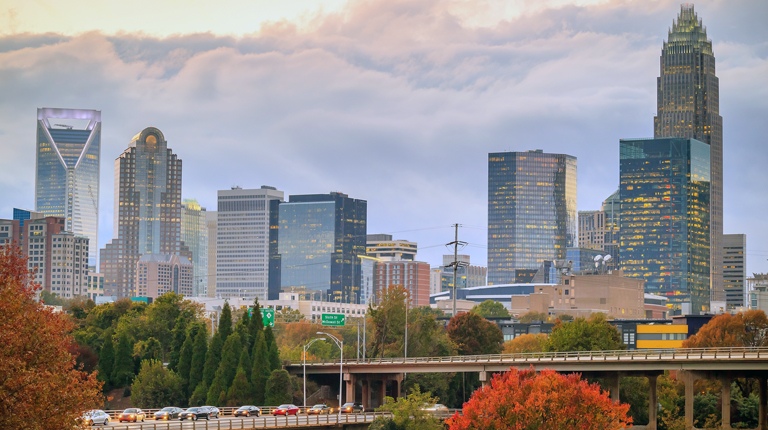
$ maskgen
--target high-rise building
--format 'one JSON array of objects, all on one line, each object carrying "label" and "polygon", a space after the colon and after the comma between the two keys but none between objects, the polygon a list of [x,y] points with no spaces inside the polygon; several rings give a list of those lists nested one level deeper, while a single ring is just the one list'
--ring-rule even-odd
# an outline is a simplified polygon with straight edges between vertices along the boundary
[{"label": "high-rise building", "polygon": [[376,303],[376,294],[378,291],[378,287],[376,283],[376,263],[381,261],[380,259],[364,255],[358,256],[361,260],[361,276],[360,293],[361,297],[360,302],[361,304]]},{"label": "high-rise building", "polygon": [[710,307],[710,222],[710,170],[709,145],[691,138],[659,138],[655,139],[624,139],[620,141],[620,191],[621,195],[620,236],[621,266],[626,276],[645,279],[646,293],[669,297],[669,304],[677,313],[698,314],[708,311]]},{"label": "high-rise building", "polygon": [[216,275],[217,253],[217,219],[218,211],[206,211],[206,224],[208,241],[207,252],[207,271],[206,292],[206,296],[212,298],[216,297]]},{"label": "high-rise building", "polygon": [[149,126],[133,137],[128,147],[115,161],[115,191],[113,221],[113,238],[101,251],[99,274],[103,272],[105,296],[128,297],[137,296],[136,285],[136,273],[137,263],[143,254],[173,254],[191,257],[188,247],[181,241],[181,208],[182,162],[170,149],[161,131]]},{"label": "high-rise building", "polygon": [[[460,254],[456,256],[459,263],[456,273],[456,278],[457,288],[464,288],[482,286],[487,285],[487,267],[470,265],[470,256]],[[441,289],[436,292],[452,290],[453,286],[453,267],[448,265],[454,261],[454,255],[443,255],[443,264],[440,268],[441,272]]]},{"label": "high-rise building", "polygon": [[367,204],[365,200],[353,199],[342,193],[334,192],[328,194],[302,195],[291,195],[288,202],[279,204],[279,225],[277,241],[277,254],[274,259],[280,268],[280,286],[283,291],[317,291],[327,295],[328,301],[347,303],[360,303],[362,296],[360,289],[361,275],[361,260],[358,256],[366,254],[366,238]]},{"label": "high-rise building", "polygon": [[388,287],[397,286],[405,288],[409,296],[409,304],[411,308],[422,306],[428,306],[430,301],[430,266],[428,263],[408,260],[401,260],[399,261],[383,261],[377,262],[375,268],[376,278],[375,282],[379,289]]},{"label": "high-rise building", "polygon": [[173,254],[143,254],[137,263],[136,291],[138,296],[156,299],[166,293],[171,292],[187,296],[193,295],[193,265],[187,257]]},{"label": "high-rise building", "polygon": [[94,266],[97,262],[98,242],[98,230],[101,130],[101,112],[93,110],[45,108],[38,108],[37,114],[36,182],[35,187],[35,210],[47,216],[57,216],[66,218],[66,231],[89,238],[90,245],[89,264]]},{"label": "high-rise building", "polygon": [[608,266],[619,266],[619,230],[620,196],[619,189],[603,202],[601,209],[598,211],[578,211],[578,234],[579,238],[578,243],[580,248],[585,248],[598,250],[605,254],[613,256]]},{"label": "high-rise building", "polygon": [[194,273],[193,278],[192,295],[196,297],[206,295],[207,288],[208,260],[208,229],[207,224],[206,209],[200,206],[196,199],[183,199],[182,204],[181,231],[181,239],[185,245],[189,247],[192,257],[191,261]]},{"label": "high-rise building", "polygon": [[660,59],[660,76],[657,81],[657,114],[654,119],[654,137],[681,137],[692,138],[710,145],[711,209],[710,269],[711,301],[725,302],[722,268],[723,202],[723,143],[722,118],[719,114],[719,81],[716,75],[715,62],[711,41],[707,37],[706,29],[695,12],[692,4],[681,5],[681,11],[668,34],[668,40],[664,42]]},{"label": "high-rise building", "polygon": [[566,258],[566,249],[577,245],[577,159],[569,155],[544,153],[540,149],[535,151],[490,153],[488,167],[488,285],[516,283],[521,280],[518,275],[538,270],[545,261],[562,260]]},{"label": "high-rise building", "polygon": [[430,295],[435,294],[442,292],[442,271],[441,267],[430,267]]},{"label": "high-rise building", "polygon": [[104,278],[103,274],[98,273],[95,271],[95,267],[89,267],[89,273],[87,278],[88,286],[88,290],[87,295],[90,299],[95,301],[97,297],[102,297],[104,292]]},{"label": "high-rise building", "polygon": [[245,297],[252,300],[257,297],[261,300],[278,299],[279,291],[269,290],[269,260],[271,216],[269,211],[274,210],[272,202],[279,202],[283,200],[284,193],[273,187],[263,186],[259,189],[243,189],[239,187],[218,191],[216,262],[216,287],[215,296],[223,298]]},{"label": "high-rise building", "polygon": [[367,255],[387,261],[400,261],[405,260],[414,261],[417,253],[418,248],[417,243],[404,240],[393,240],[393,236],[388,234],[368,234],[366,246],[367,248]]},{"label": "high-rise building", "polygon": [[746,266],[746,234],[725,234],[723,237],[722,259],[723,263],[723,274],[724,280],[727,311],[735,311],[741,308],[749,306],[749,298],[746,281],[747,277]]}]

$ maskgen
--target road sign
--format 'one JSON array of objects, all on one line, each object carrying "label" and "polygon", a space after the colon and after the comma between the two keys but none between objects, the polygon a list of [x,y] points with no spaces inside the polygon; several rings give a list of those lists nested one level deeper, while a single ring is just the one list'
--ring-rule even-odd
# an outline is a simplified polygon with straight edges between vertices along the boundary
[{"label": "road sign", "polygon": [[344,314],[327,314],[323,313],[325,314],[321,314],[321,324],[325,326],[345,326],[345,319],[346,319]]},{"label": "road sign", "polygon": [[275,324],[274,309],[261,309],[262,317],[264,326],[274,327]]}]

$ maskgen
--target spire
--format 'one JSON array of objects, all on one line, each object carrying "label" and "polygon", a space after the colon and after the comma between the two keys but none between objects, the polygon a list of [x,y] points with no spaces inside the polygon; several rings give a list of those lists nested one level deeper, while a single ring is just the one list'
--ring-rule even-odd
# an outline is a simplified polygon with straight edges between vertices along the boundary
[{"label": "spire", "polygon": [[682,4],[677,20],[673,20],[673,26],[669,29],[668,36],[668,42],[664,42],[664,50],[669,53],[681,53],[681,50],[691,49],[698,50],[706,54],[713,55],[712,46],[712,42],[707,37],[706,29],[695,12],[693,4]]}]

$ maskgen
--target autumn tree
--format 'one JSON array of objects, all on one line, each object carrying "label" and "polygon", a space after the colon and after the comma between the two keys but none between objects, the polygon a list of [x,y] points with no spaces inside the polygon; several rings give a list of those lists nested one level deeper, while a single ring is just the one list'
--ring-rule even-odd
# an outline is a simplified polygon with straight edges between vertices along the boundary
[{"label": "autumn tree", "polygon": [[186,403],[186,397],[183,388],[182,378],[174,372],[163,367],[162,363],[157,360],[146,360],[142,362],[140,371],[133,382],[131,392],[131,402],[134,406],[142,408],[160,408],[170,405]]},{"label": "autumn tree", "polygon": [[276,406],[284,403],[288,403],[292,401],[292,397],[293,387],[290,375],[285,369],[273,370],[266,384],[266,389],[265,404],[271,406]]},{"label": "autumn tree", "polygon": [[595,429],[606,430],[616,430],[628,428],[633,420],[626,415],[630,406],[614,403],[609,397],[597,384],[590,384],[577,374],[563,375],[548,369],[538,373],[533,369],[519,371],[513,368],[509,371],[497,374],[492,378],[490,386],[476,391],[464,406],[462,415],[455,415],[447,422],[451,430],[493,430],[500,429],[523,430]]},{"label": "autumn tree", "polygon": [[379,304],[375,307],[370,303],[368,313],[372,321],[373,335],[370,343],[371,357],[383,357],[402,356],[404,344],[404,333],[407,291],[401,286],[389,286],[379,291]]},{"label": "autumn tree", "polygon": [[539,333],[537,334],[524,334],[503,343],[503,353],[508,354],[543,352],[545,349],[547,341],[547,335]]},{"label": "autumn tree", "polygon": [[755,347],[768,345],[768,319],[762,310],[749,310],[735,315],[727,314],[722,314],[714,317],[695,334],[683,342],[683,347],[688,348],[733,347]]},{"label": "autumn tree", "polygon": [[519,318],[520,323],[531,323],[535,321],[539,321],[546,322],[549,318],[547,314],[542,312],[530,311]]},{"label": "autumn tree", "polygon": [[619,331],[607,321],[604,314],[598,313],[591,316],[587,319],[581,317],[567,323],[560,322],[556,324],[548,338],[545,351],[553,352],[584,351],[622,350],[626,348],[622,341]]},{"label": "autumn tree", "polygon": [[36,292],[40,290],[39,284],[34,283],[32,275],[27,268],[27,260],[16,245],[12,244],[0,250],[0,346],[0,429],[55,429],[72,428],[84,410],[100,406],[103,401],[101,394],[102,382],[98,380],[96,374],[89,374],[75,368],[75,359],[68,351],[74,340],[70,333],[74,326],[72,320],[65,314],[57,313],[35,301]]},{"label": "autumn tree", "polygon": [[457,346],[459,354],[464,355],[495,354],[500,353],[502,349],[503,335],[497,325],[472,312],[468,312],[452,317],[447,328],[448,336]]},{"label": "autumn tree", "polygon": [[508,310],[500,302],[489,299],[479,304],[474,306],[471,311],[485,318],[498,317],[510,317]]}]

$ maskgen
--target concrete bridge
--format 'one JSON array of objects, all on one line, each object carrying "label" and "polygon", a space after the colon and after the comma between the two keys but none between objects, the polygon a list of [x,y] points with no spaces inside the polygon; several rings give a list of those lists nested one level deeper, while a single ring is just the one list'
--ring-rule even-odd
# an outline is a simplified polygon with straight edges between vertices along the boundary
[{"label": "concrete bridge", "polygon": [[[608,381],[611,397],[619,402],[619,382],[621,377],[628,376],[648,377],[649,383],[649,426],[634,426],[635,429],[656,429],[657,403],[656,380],[666,370],[676,371],[678,376],[685,384],[685,407],[686,429],[693,429],[693,410],[694,382],[699,379],[716,379],[722,382],[722,430],[730,429],[730,389],[733,378],[754,378],[758,380],[760,389],[759,430],[768,430],[767,412],[768,348],[758,348],[724,348],[579,352],[482,355],[472,356],[389,358],[352,360],[344,360],[342,367],[345,383],[346,399],[355,400],[357,383],[361,384],[363,404],[371,405],[371,389],[378,389],[378,398],[383,399],[388,384],[395,385],[391,390],[394,398],[401,394],[403,373],[433,373],[478,372],[484,388],[489,378],[488,373],[507,371],[510,367],[525,369],[532,367],[540,369],[547,368],[566,373],[581,373],[586,376],[603,378]],[[308,375],[338,375],[340,362],[336,361],[306,361],[306,371]],[[293,374],[301,375],[304,369],[303,363],[292,363],[285,368]]]}]

